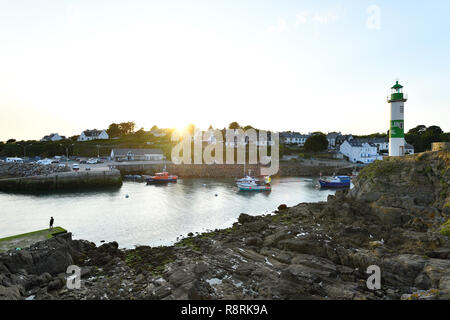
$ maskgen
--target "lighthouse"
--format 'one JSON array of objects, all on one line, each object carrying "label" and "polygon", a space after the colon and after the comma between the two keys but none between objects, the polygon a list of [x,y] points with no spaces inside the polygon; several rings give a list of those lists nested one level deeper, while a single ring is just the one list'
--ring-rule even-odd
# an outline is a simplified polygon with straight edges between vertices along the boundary
[{"label": "lighthouse", "polygon": [[391,93],[388,97],[388,103],[390,103],[390,119],[389,142],[389,156],[404,156],[405,152],[404,124],[404,113],[405,109],[404,107],[407,100],[407,95],[403,91],[403,87],[397,80],[396,83],[391,89]]}]

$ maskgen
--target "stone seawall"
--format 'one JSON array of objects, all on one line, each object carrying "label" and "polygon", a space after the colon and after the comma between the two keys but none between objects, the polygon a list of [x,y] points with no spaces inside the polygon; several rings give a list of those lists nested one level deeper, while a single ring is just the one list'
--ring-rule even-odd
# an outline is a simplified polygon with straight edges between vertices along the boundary
[{"label": "stone seawall", "polygon": [[57,164],[43,165],[32,163],[34,164],[28,163],[0,163],[0,178],[24,177],[29,176],[46,175],[54,173],[65,172],[71,171],[68,166],[61,167]]},{"label": "stone seawall", "polygon": [[1,179],[0,182],[0,191],[12,192],[17,191],[22,191],[26,192],[33,191],[69,190],[83,190],[88,188],[111,187],[119,187],[122,185],[122,181],[120,173],[117,169],[110,171],[75,172],[69,172],[54,174],[43,176],[37,176],[17,178]]},{"label": "stone seawall", "polygon": [[[236,164],[227,165],[187,164],[176,165],[174,164],[166,164],[166,169],[171,173],[183,177],[215,178],[236,177],[241,177],[244,173],[244,165]],[[280,163],[280,167],[276,176],[286,177],[291,176],[301,176],[310,177],[319,176],[321,172],[323,175],[342,174],[351,174],[354,168],[352,165],[346,166],[307,165],[296,161],[295,163]],[[124,175],[129,174],[153,174],[161,171],[165,168],[163,164],[120,164],[115,167]],[[261,165],[247,165],[245,171],[251,170],[251,174],[259,175],[261,171]]]}]

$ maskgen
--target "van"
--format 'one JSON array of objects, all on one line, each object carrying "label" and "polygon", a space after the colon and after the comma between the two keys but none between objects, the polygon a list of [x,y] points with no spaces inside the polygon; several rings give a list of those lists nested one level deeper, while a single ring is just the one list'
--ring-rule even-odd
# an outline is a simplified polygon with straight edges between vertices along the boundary
[{"label": "van", "polygon": [[12,157],[10,158],[6,158],[6,163],[23,163],[23,159],[22,158]]}]

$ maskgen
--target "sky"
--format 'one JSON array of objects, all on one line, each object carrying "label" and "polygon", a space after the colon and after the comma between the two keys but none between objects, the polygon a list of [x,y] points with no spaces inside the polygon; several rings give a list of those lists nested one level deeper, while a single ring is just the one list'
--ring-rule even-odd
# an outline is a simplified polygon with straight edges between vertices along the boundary
[{"label": "sky", "polygon": [[65,0],[0,0],[0,142],[9,139],[39,139],[50,133],[73,136],[86,129],[106,129],[110,123],[132,121],[147,130],[154,125],[181,128],[191,122],[206,130],[210,124],[217,128],[223,128],[233,121],[263,129],[277,131],[291,130],[306,133],[315,131],[363,134],[387,131],[389,126],[389,106],[385,99],[397,78],[410,96],[405,108],[405,126],[407,130],[420,124],[441,126],[444,131],[450,131],[450,1],[375,1],[355,0],[339,1],[237,0],[209,1],[166,0],[162,1],[110,0],[69,1]]}]

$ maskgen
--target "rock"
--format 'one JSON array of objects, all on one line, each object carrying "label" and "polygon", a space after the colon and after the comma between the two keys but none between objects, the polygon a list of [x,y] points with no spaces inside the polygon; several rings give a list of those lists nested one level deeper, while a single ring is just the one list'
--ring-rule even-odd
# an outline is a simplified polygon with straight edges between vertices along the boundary
[{"label": "rock", "polygon": [[177,287],[181,285],[194,280],[195,278],[193,274],[191,272],[187,271],[182,267],[173,272],[169,277],[168,282]]},{"label": "rock", "polygon": [[276,233],[268,236],[264,239],[263,245],[267,247],[273,247],[277,245],[279,241],[295,237],[293,236],[295,235],[290,234],[285,231],[280,231]]},{"label": "rock", "polygon": [[431,280],[428,276],[427,274],[421,273],[416,278],[414,282],[414,286],[422,290],[427,290],[431,288],[432,284]]},{"label": "rock", "polygon": [[238,222],[241,224],[249,223],[255,221],[256,219],[256,218],[247,214],[243,213],[241,213],[238,219]]},{"label": "rock", "polygon": [[57,279],[51,281],[47,286],[47,290],[50,291],[57,290],[61,289],[64,285],[65,284],[63,280],[59,278],[55,278]]},{"label": "rock", "polygon": [[201,263],[196,264],[193,270],[195,274],[200,275],[204,274],[204,273],[208,272],[209,268],[207,264],[203,262],[199,262]]},{"label": "rock", "polygon": [[20,290],[18,286],[14,286],[8,287],[0,286],[0,300],[19,300],[21,297]]},{"label": "rock", "polygon": [[277,209],[280,211],[285,210],[288,208],[286,204],[282,204],[280,205],[279,205]]},{"label": "rock", "polygon": [[250,237],[245,239],[245,244],[251,246],[261,246],[263,242],[259,237]]}]

